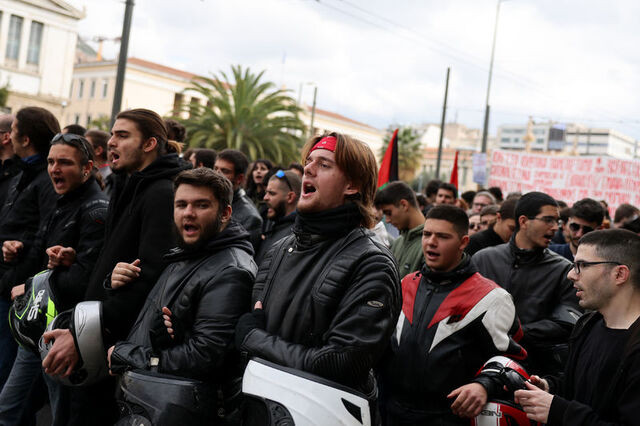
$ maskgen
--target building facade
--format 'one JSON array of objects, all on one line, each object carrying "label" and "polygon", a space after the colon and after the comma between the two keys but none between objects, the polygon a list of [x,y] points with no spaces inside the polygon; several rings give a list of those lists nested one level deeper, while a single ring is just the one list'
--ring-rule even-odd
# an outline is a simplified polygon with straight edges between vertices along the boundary
[{"label": "building facade", "polygon": [[[202,99],[185,93],[196,74],[173,68],[138,58],[132,57],[127,60],[121,110],[136,108],[146,108],[151,109],[163,116],[171,115],[182,105],[192,102],[203,103]],[[109,61],[83,62],[77,63],[74,68],[69,104],[64,113],[62,121],[66,124],[78,124],[86,126],[94,120],[110,117],[114,95],[117,70],[117,60]]]},{"label": "building facade", "polygon": [[6,106],[14,112],[25,106],[40,106],[48,109],[60,118],[67,104],[72,76],[77,38],[78,21],[84,17],[84,13],[59,0],[3,0],[0,4],[0,87],[8,86],[9,94]]}]

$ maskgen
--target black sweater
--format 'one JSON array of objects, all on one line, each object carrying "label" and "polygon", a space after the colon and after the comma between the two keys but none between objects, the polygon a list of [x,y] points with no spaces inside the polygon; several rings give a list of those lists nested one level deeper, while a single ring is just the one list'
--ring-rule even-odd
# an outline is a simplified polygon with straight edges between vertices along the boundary
[{"label": "black sweater", "polygon": [[[126,337],[148,294],[162,271],[164,264],[162,258],[175,245],[173,213],[173,179],[181,171],[190,167],[180,161],[176,153],[160,157],[142,171],[134,173],[130,176],[119,175],[110,201],[107,221],[105,242],[87,288],[85,300],[97,300],[102,301],[103,324],[106,347]],[[110,275],[117,262],[125,262],[130,263],[139,258],[141,273],[139,278],[133,282],[116,290],[110,289]]]}]

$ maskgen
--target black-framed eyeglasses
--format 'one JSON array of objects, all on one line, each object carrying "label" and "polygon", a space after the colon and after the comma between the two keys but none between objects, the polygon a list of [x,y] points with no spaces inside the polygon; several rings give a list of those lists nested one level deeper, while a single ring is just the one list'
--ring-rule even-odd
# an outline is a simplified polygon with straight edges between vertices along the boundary
[{"label": "black-framed eyeglasses", "polygon": [[469,225],[469,229],[481,229],[481,223],[470,223]]},{"label": "black-framed eyeglasses", "polygon": [[51,146],[62,139],[64,142],[73,146],[80,150],[85,157],[89,160],[93,160],[93,156],[91,155],[87,146],[88,141],[82,136],[76,134],[68,133],[57,133],[51,141]]},{"label": "black-framed eyeglasses", "polygon": [[569,226],[570,230],[574,232],[578,232],[581,228],[583,230],[583,234],[586,234],[595,230],[596,229],[590,226],[582,225],[581,225],[577,223],[571,223],[567,226]]},{"label": "black-framed eyeglasses", "polygon": [[601,264],[611,264],[619,266],[627,266],[625,264],[613,261],[597,261],[593,262],[583,261],[575,261],[573,264],[573,269],[577,275],[580,275],[581,271],[582,268]]},{"label": "black-framed eyeglasses", "polygon": [[557,224],[558,220],[558,218],[553,216],[545,216],[540,218],[536,217],[529,217],[529,219],[534,220],[538,220],[543,222],[547,225],[551,226],[552,225]]},{"label": "black-framed eyeglasses", "polygon": [[287,185],[290,190],[293,191],[293,189],[287,177],[285,172],[281,169],[277,171],[274,176],[275,176],[280,179],[283,179]]}]

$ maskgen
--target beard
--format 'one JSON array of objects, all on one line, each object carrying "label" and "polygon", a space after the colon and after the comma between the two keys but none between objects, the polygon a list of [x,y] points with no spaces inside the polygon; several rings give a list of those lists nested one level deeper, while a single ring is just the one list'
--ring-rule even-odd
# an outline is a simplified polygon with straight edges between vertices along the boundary
[{"label": "beard", "polygon": [[222,223],[220,214],[218,214],[213,222],[208,223],[203,226],[201,235],[194,243],[187,243],[183,238],[179,227],[174,224],[174,231],[177,236],[178,246],[184,250],[189,251],[196,251],[203,248],[211,239],[219,233]]},{"label": "beard", "polygon": [[273,206],[268,206],[273,209],[274,213],[273,217],[269,218],[269,219],[273,220],[277,220],[285,216],[286,216],[286,204],[284,200],[281,200],[277,205]]}]

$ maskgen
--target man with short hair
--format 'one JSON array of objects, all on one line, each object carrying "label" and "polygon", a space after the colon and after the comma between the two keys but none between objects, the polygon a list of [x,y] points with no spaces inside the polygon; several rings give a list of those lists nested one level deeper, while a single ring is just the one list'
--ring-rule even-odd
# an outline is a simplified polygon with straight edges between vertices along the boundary
[{"label": "man with short hair", "polygon": [[65,134],[67,133],[74,134],[82,136],[84,136],[87,130],[86,128],[80,125],[76,124],[71,124],[66,126],[62,129],[61,133]]},{"label": "man with short hair", "polygon": [[[333,132],[310,139],[302,150],[306,165],[293,233],[276,243],[261,262],[253,291],[254,311],[241,317],[236,330],[236,347],[254,357],[259,357],[280,365],[304,371],[357,390],[374,402],[376,389],[372,368],[383,354],[397,320],[402,301],[397,268],[391,254],[368,229],[374,225],[373,202],[376,186],[377,167],[374,154],[366,144],[348,136]],[[249,415],[264,421],[264,413],[249,411]],[[309,422],[321,424],[324,419],[310,418]]]},{"label": "man with short hair", "polygon": [[301,187],[301,181],[296,172],[289,170],[285,171],[279,169],[269,180],[265,192],[264,200],[267,207],[267,221],[264,221],[260,244],[255,256],[256,263],[260,264],[264,256],[274,243],[286,236],[290,234],[296,218],[296,208],[300,197]]},{"label": "man with short hair", "polygon": [[496,214],[496,222],[488,228],[473,235],[469,239],[469,244],[465,247],[465,252],[470,255],[474,255],[477,252],[485,248],[500,245],[509,241],[516,227],[515,220],[515,209],[518,199],[516,198],[511,198],[503,202]]},{"label": "man with short hair", "polygon": [[586,234],[594,230],[601,228],[605,213],[601,204],[597,201],[589,198],[585,198],[576,202],[572,207],[566,224],[564,226],[565,234],[569,243],[561,244],[550,244],[549,249],[557,253],[571,261],[573,261],[578,248],[579,240]]},{"label": "man with short hair", "polygon": [[515,207],[516,227],[514,234],[508,243],[483,249],[473,255],[473,262],[481,274],[497,283],[512,294],[518,315],[522,323],[524,334],[521,343],[529,354],[529,371],[538,374],[552,374],[561,371],[565,362],[568,337],[575,322],[581,313],[572,284],[566,277],[571,265],[569,261],[547,248],[558,227],[558,207],[556,201],[548,195],[540,192],[529,192],[519,199]]},{"label": "man with short hair", "polygon": [[458,192],[456,187],[450,183],[441,183],[438,189],[435,200],[435,205],[443,204],[447,204],[454,205],[456,201]]},{"label": "man with short hair", "polygon": [[493,204],[485,207],[479,212],[480,218],[480,230],[485,230],[492,226],[496,223],[497,218],[497,214],[500,208],[497,204]]},{"label": "man with short hair", "polygon": [[476,213],[480,213],[482,209],[488,206],[496,204],[495,197],[490,192],[486,191],[479,191],[474,197],[471,207],[472,212]]},{"label": "man with short hair", "polygon": [[[150,291],[162,271],[164,255],[175,245],[173,233],[173,178],[188,166],[180,161],[176,153],[166,154],[167,140],[166,128],[160,116],[152,111],[144,109],[134,109],[121,112],[117,115],[108,144],[111,167],[116,177],[115,186],[111,198],[106,225],[106,236],[103,247],[88,284],[85,299],[102,301],[102,322],[104,343],[107,347],[126,337]],[[113,424],[118,415],[114,397],[115,380],[106,379],[97,383],[72,392],[71,424]],[[69,376],[79,359],[73,337],[69,329],[56,329],[42,335],[46,343],[53,339],[55,343],[42,363],[47,374],[59,372],[64,365],[63,376]],[[109,276],[116,265],[130,265],[135,271],[135,282],[123,289],[111,289]]]},{"label": "man with short hair", "polygon": [[464,249],[468,241],[468,218],[463,210],[455,206],[439,205],[428,211],[421,242],[425,262],[420,270],[402,279],[403,301],[402,312],[391,340],[390,354],[381,364],[381,393],[384,399],[384,425],[428,424],[447,425],[469,425],[469,417],[477,416],[489,397],[500,391],[500,385],[484,375],[474,379],[475,374],[490,357],[503,354],[520,360],[527,355],[512,337],[521,332],[511,296],[494,282],[479,274]]},{"label": "man with short hair", "polygon": [[376,208],[380,208],[386,217],[386,221],[390,223],[400,231],[400,236],[391,243],[390,249],[396,260],[399,268],[399,272],[401,277],[419,269],[424,260],[421,246],[422,232],[424,225],[424,216],[418,206],[414,191],[405,183],[401,181],[395,181],[388,184],[377,192],[374,202]]},{"label": "man with short hair", "polygon": [[234,190],[234,196],[232,206],[234,219],[244,227],[251,235],[254,248],[258,246],[260,239],[263,220],[253,203],[247,196],[245,191],[242,187],[249,162],[245,154],[240,151],[232,149],[226,149],[218,153],[215,163],[214,170],[220,172],[232,182]]},{"label": "man with short hair", "polygon": [[[232,185],[225,177],[206,167],[181,172],[175,179],[174,221],[179,240],[177,248],[171,250],[165,257],[168,264],[157,281],[127,338],[110,347],[108,353],[111,372],[117,375],[132,369],[152,370],[166,374],[205,381],[230,394],[217,395],[220,404],[240,391],[238,382],[234,393],[231,382],[241,376],[240,359],[232,344],[238,318],[250,309],[251,291],[257,268],[252,258],[253,250],[246,230],[231,220]],[[112,288],[135,285],[127,267],[117,266],[112,273]],[[228,415],[233,407],[225,406],[225,415],[212,408],[211,417]],[[162,393],[162,382],[158,382],[157,392]]]},{"label": "man with short hair", "polygon": [[196,151],[191,157],[192,163],[195,168],[205,167],[207,168],[214,169],[217,156],[216,150],[205,148],[201,148]]},{"label": "man with short hair", "polygon": [[618,206],[615,211],[613,227],[617,228],[621,228],[628,222],[632,222],[640,216],[640,210],[635,206],[627,203],[623,203]]},{"label": "man with short hair", "polygon": [[600,230],[589,233],[580,239],[573,266],[568,275],[577,291],[581,308],[592,311],[580,318],[572,334],[568,361],[563,377],[532,377],[525,390],[515,391],[516,400],[524,409],[530,419],[550,425],[637,425],[640,405],[640,296],[640,236],[625,230]]},{"label": "man with short hair", "polygon": [[426,185],[424,189],[424,193],[426,197],[427,201],[427,207],[423,210],[423,214],[427,215],[426,214],[430,208],[434,207],[437,194],[439,188],[442,183],[439,179],[431,179]]},{"label": "man with short hair", "polygon": [[[47,157],[51,140],[60,130],[58,121],[50,111],[39,107],[25,107],[18,111],[11,124],[11,140],[13,151],[20,159],[16,163],[20,170],[10,181],[4,204],[0,211],[0,246],[6,241],[12,241],[8,249],[13,256],[18,257],[29,251],[35,239],[37,231],[45,225],[48,217],[55,207],[57,197],[47,171]],[[0,352],[0,387],[3,385],[14,361],[16,350],[16,344],[10,334],[8,321],[0,321],[0,341],[2,345]],[[10,289],[4,289],[4,294],[0,295],[0,313],[7,319],[9,306]],[[0,259],[0,276],[12,266]]]},{"label": "man with short hair", "polygon": [[94,149],[95,157],[95,166],[100,174],[104,187],[104,191],[109,197],[113,189],[115,177],[109,165],[107,155],[108,149],[107,144],[110,137],[109,133],[96,129],[91,129],[86,132],[84,136],[90,143]]}]

